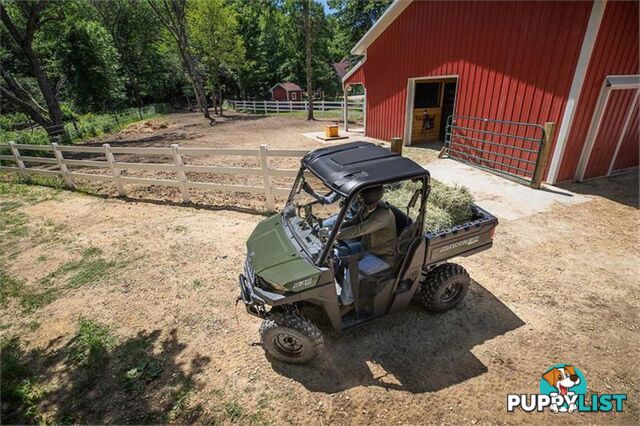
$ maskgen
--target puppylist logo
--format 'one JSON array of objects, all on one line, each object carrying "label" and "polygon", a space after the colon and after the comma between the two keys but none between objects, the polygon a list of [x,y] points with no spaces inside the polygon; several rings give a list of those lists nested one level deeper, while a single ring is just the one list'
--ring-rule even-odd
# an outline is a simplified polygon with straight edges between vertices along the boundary
[{"label": "puppylist logo", "polygon": [[540,394],[507,394],[507,411],[512,412],[518,408],[526,412],[542,412],[546,410],[556,413],[595,412],[623,412],[623,402],[627,399],[627,394],[591,394],[589,399],[587,393],[587,380],[581,371],[572,365],[564,364],[558,364],[547,370],[540,378]]}]

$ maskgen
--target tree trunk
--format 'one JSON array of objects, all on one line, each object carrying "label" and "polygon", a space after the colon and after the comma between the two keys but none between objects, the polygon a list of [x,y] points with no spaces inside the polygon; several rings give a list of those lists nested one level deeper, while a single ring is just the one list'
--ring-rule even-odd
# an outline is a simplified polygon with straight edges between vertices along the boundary
[{"label": "tree trunk", "polygon": [[306,80],[307,86],[308,108],[307,120],[314,120],[313,101],[312,71],[312,31],[310,19],[310,0],[303,0],[303,9],[304,29],[305,37],[306,59]]},{"label": "tree trunk", "polygon": [[0,5],[0,18],[27,60],[47,106],[48,119],[44,115],[42,109],[36,102],[23,102],[28,98],[34,99],[6,72],[2,75],[9,88],[3,88],[3,93],[10,92],[13,96],[6,96],[11,100],[18,101],[14,103],[38,123],[49,124],[45,128],[49,136],[59,136],[66,135],[63,124],[63,115],[55,92],[32,47],[33,37],[38,28],[38,19],[42,11],[46,6],[46,2],[42,1],[33,5],[27,20],[26,26],[22,34],[16,27],[6,11],[3,5]]}]

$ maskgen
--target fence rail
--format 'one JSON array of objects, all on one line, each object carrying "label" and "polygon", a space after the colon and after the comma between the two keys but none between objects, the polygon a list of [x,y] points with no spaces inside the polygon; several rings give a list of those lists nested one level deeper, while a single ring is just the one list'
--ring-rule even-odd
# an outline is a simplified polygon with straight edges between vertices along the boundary
[{"label": "fence rail", "polygon": [[[154,185],[180,188],[184,203],[190,201],[189,189],[204,189],[233,192],[245,192],[265,195],[266,200],[265,205],[267,211],[271,212],[275,210],[275,196],[287,196],[291,189],[274,186],[272,176],[287,177],[295,177],[299,170],[272,168],[270,159],[274,157],[302,157],[309,151],[298,150],[269,149],[266,144],[254,149],[233,149],[180,147],[177,143],[167,147],[113,147],[108,144],[100,146],[66,146],[55,143],[48,145],[34,145],[10,143],[0,145],[0,150],[10,151],[11,155],[0,155],[0,172],[14,172],[20,174],[23,180],[28,181],[31,175],[50,176],[60,176],[71,190],[75,188],[75,179],[84,179],[113,182],[116,186],[119,195],[126,196],[124,184]],[[259,168],[227,167],[185,164],[184,156],[192,157],[203,156],[248,156],[258,159]],[[256,186],[190,181],[186,173],[204,173],[234,175],[250,175],[262,177],[262,186]],[[171,158],[171,162],[157,163],[115,161],[114,154],[162,155]],[[177,179],[167,179],[134,177],[121,175],[121,170],[151,170],[175,172]],[[65,158],[63,153],[79,153],[104,154],[104,160],[84,160]],[[109,169],[110,174],[95,174],[70,171],[67,166],[77,166],[90,168]],[[54,158],[25,155],[24,151],[53,152]],[[31,167],[28,163],[47,164],[54,165],[54,169]],[[14,166],[5,166],[2,162],[13,162]]]},{"label": "fence rail", "polygon": [[[307,111],[309,107],[309,101],[253,101],[231,100],[230,102],[234,109],[247,112],[260,113],[281,113],[301,111]],[[322,112],[331,111],[342,111],[344,107],[344,101],[323,101],[313,101],[314,110]],[[363,102],[348,102],[348,110],[355,111],[363,112],[364,106]]]}]

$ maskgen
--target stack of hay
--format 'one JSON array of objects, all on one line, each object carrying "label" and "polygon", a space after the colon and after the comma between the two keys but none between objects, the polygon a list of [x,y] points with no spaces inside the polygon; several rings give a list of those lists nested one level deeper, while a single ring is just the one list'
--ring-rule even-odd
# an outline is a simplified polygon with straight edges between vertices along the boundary
[{"label": "stack of hay", "polygon": [[[441,231],[455,225],[461,224],[471,220],[472,216],[471,206],[474,201],[473,197],[469,192],[467,188],[462,186],[449,186],[431,178],[431,192],[428,199],[427,206],[427,212],[425,220],[425,231],[432,232],[436,232]],[[412,183],[404,182],[386,193],[385,200],[397,207],[403,210],[408,204],[413,194],[418,187],[418,183]]]}]

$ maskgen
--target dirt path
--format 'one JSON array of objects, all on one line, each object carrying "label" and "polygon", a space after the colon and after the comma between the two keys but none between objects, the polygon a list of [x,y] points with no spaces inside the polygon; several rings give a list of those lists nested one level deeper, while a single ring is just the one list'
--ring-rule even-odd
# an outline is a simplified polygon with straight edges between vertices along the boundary
[{"label": "dirt path", "polygon": [[[637,423],[640,413],[638,405],[640,348],[638,278],[640,271],[638,189],[636,176],[628,176],[572,187],[594,195],[593,200],[576,206],[558,206],[551,211],[499,225],[493,250],[460,260],[475,282],[462,306],[442,315],[431,315],[416,307],[339,336],[324,325],[327,349],[320,359],[307,366],[288,366],[266,358],[259,344],[259,320],[245,314],[242,306],[235,307],[238,275],[244,263],[246,238],[264,216],[238,206],[246,201],[230,199],[229,206],[185,207],[166,202],[141,202],[99,197],[40,187],[0,183],[0,266],[3,302],[2,339],[17,338],[2,352],[27,366],[19,394],[23,409],[31,407],[32,420],[91,423],[209,422],[276,424],[536,423],[558,421],[555,414],[506,413],[507,393],[537,393],[541,374],[556,363],[573,363],[587,376],[589,393],[628,393],[623,414],[567,414],[560,419],[572,423]],[[314,143],[288,131],[280,137],[282,118],[267,126],[269,118],[233,120],[234,132],[223,132],[224,126],[203,129],[198,119],[191,126],[183,116],[179,129],[167,128],[165,136],[136,136],[121,142],[164,144],[184,137],[189,144],[223,144],[230,138],[253,147],[260,133],[274,147],[314,147]],[[297,129],[323,125],[296,120],[289,126]],[[10,405],[3,405],[3,416],[16,419]],[[3,369],[3,387],[13,371]]]},{"label": "dirt path", "polygon": [[[500,225],[493,250],[461,261],[475,281],[464,305],[443,315],[429,315],[417,307],[338,337],[327,329],[327,351],[315,364],[299,367],[268,361],[258,343],[258,321],[234,306],[238,276],[245,256],[244,242],[261,215],[105,199],[31,186],[0,197],[5,218],[22,217],[21,224],[3,228],[1,261],[7,274],[34,294],[48,284],[60,289],[53,299],[26,315],[18,297],[9,298],[3,315],[2,336],[20,336],[25,357],[35,369],[45,391],[38,405],[44,419],[68,418],[83,422],[220,421],[291,423],[384,423],[540,422],[540,416],[505,413],[506,393],[536,393],[540,374],[554,363],[574,363],[588,376],[590,392],[626,392],[630,397],[622,415],[573,414],[564,421],[631,423],[638,418],[638,365],[627,361],[638,358],[638,209],[605,198]],[[119,341],[96,384],[88,385],[82,367],[72,363],[66,353],[73,346],[80,316],[106,325]],[[112,267],[78,288],[62,286],[76,275],[60,272],[64,266],[85,258],[89,248]],[[122,384],[122,375],[150,359],[159,364],[159,373],[134,393]],[[142,345],[145,351],[130,351]]]}]

